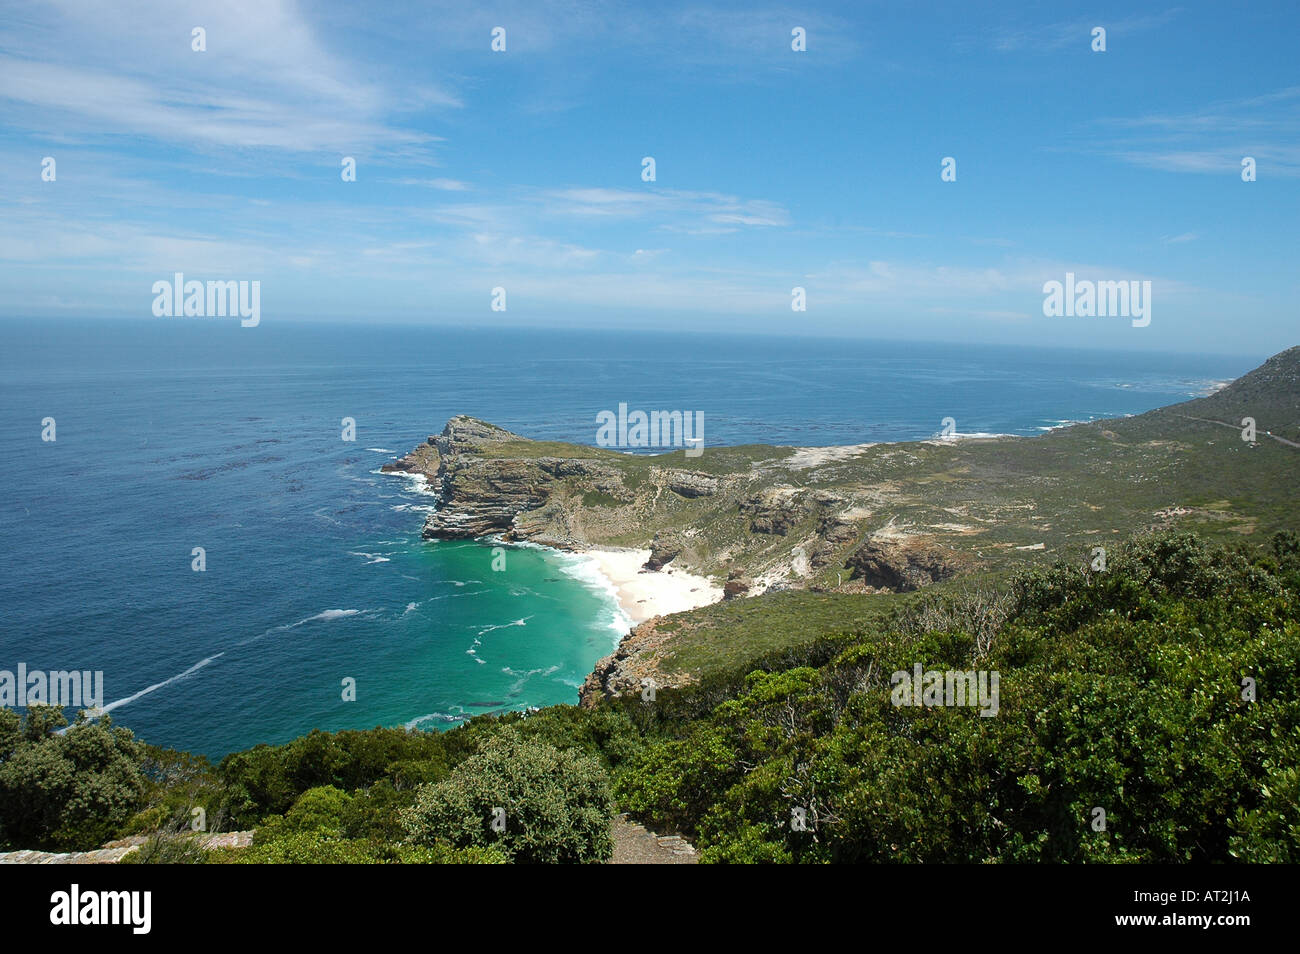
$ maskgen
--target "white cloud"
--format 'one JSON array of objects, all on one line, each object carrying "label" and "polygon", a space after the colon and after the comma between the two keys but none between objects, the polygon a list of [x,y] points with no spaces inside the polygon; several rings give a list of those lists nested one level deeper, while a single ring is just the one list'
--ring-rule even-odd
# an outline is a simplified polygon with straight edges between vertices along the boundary
[{"label": "white cloud", "polygon": [[472,188],[469,183],[459,180],[447,178],[412,178],[408,177],[394,180],[395,184],[425,187],[442,191],[459,192],[468,191]]},{"label": "white cloud", "polygon": [[1229,175],[1240,174],[1242,158],[1249,156],[1257,160],[1261,175],[1300,177],[1300,123],[1291,107],[1300,97],[1300,86],[1292,86],[1249,97],[1218,101],[1198,110],[1131,117],[1110,117],[1097,121],[1096,127],[1116,130],[1116,134],[1099,145],[1100,150],[1132,165],[1172,172]]},{"label": "white cloud", "polygon": [[[36,9],[21,35],[11,27],[0,31],[0,49],[23,49],[23,57],[0,52],[0,100],[7,101],[5,122],[39,132],[76,130],[83,138],[110,132],[144,136],[193,148],[246,147],[299,151],[338,150],[364,154],[370,149],[425,146],[436,138],[395,125],[389,115],[414,103],[452,107],[460,104],[453,94],[425,85],[398,98],[326,48],[294,4],[280,0],[238,0],[189,10],[168,2],[125,2],[111,4],[64,2]],[[206,52],[191,50],[191,28],[206,29]]]},{"label": "white cloud", "polygon": [[649,188],[642,190],[595,188],[573,188],[543,191],[539,197],[548,214],[598,218],[624,219],[655,218],[662,229],[693,234],[717,234],[735,231],[740,228],[787,226],[791,217],[779,203],[760,199],[746,199],[721,193]]}]

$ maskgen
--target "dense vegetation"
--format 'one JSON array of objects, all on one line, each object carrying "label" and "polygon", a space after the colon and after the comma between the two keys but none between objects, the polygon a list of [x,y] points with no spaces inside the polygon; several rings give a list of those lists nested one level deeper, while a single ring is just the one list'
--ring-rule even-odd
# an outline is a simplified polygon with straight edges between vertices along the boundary
[{"label": "dense vegetation", "polygon": [[[1300,852],[1300,623],[1295,536],[1278,536],[1273,557],[1253,562],[1239,553],[1208,547],[1188,534],[1143,538],[1115,554],[1104,573],[1062,565],[1020,576],[1006,599],[1005,618],[986,639],[970,624],[976,603],[905,611],[889,631],[868,639],[823,641],[802,666],[768,665],[749,673],[728,692],[684,693],[670,716],[653,715],[647,743],[616,777],[618,798],[636,815],[695,835],[711,861],[1295,861]],[[995,718],[982,718],[973,707],[897,707],[890,702],[890,674],[919,662],[927,669],[987,669],[1001,673],[1000,708]],[[791,830],[792,807],[808,812],[808,831]],[[1105,830],[1095,829],[1096,808],[1105,809]],[[1255,701],[1246,700],[1245,678],[1254,679]]]},{"label": "dense vegetation", "polygon": [[[1022,574],[998,591],[950,591],[898,604],[887,618],[865,617],[859,629],[782,647],[647,702],[636,696],[588,710],[563,705],[530,714],[480,718],[442,735],[392,729],[323,733],[229,755],[219,764],[146,747],[106,721],[77,724],[60,736],[51,713],[33,708],[24,721],[0,711],[0,839],[12,847],[86,848],[123,832],[153,833],[137,861],[342,862],[398,863],[605,860],[610,852],[608,817],[618,808],[655,827],[687,833],[713,862],[940,861],[1300,861],[1300,537],[1281,532],[1267,552],[1209,544],[1188,533],[1141,536],[1111,553],[1105,571],[1062,563]],[[894,705],[890,675],[918,664],[927,670],[982,670],[1000,673],[998,714],[985,718],[973,707]],[[209,830],[257,829],[252,848],[203,853],[185,836],[199,807]]]},{"label": "dense vegetation", "polygon": [[96,723],[82,719],[62,733],[68,723],[60,709],[34,705],[22,719],[12,710],[0,709],[0,845],[55,850],[95,846],[113,835],[131,816],[143,796],[146,785],[142,767],[146,749],[127,730],[113,726],[108,718]]}]

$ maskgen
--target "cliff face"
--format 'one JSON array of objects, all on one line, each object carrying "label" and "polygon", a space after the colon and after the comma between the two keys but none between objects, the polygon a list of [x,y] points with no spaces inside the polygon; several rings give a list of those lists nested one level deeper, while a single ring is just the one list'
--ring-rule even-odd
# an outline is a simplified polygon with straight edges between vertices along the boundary
[{"label": "cliff face", "polygon": [[465,416],[457,416],[450,420],[439,435],[432,436],[403,458],[382,468],[386,472],[405,472],[424,476],[441,501],[439,510],[427,518],[423,533],[426,539],[468,539],[511,531],[516,514],[542,506],[548,495],[545,485],[551,479],[531,461],[492,458],[483,453],[492,446],[524,441],[522,437],[499,427]]},{"label": "cliff face", "polygon": [[869,539],[849,555],[847,566],[852,570],[851,579],[862,579],[867,585],[891,591],[905,592],[950,579],[966,568],[969,561],[955,551],[942,546],[905,540],[900,542],[874,539]]},{"label": "cliff face", "polygon": [[[583,456],[556,456],[545,453],[552,445],[532,441],[474,418],[459,416],[451,419],[443,431],[398,461],[384,466],[383,471],[422,474],[439,496],[440,508],[426,518],[423,535],[426,539],[466,539],[498,534],[509,540],[530,540],[564,547],[602,544],[649,546],[655,530],[644,532],[648,521],[670,519],[675,503],[717,497],[727,482],[707,473],[648,463],[651,459],[568,445],[553,445],[578,452]],[[671,556],[661,560],[656,569],[687,548],[677,544]]]},{"label": "cliff face", "polygon": [[639,625],[622,639],[615,652],[602,658],[587,677],[579,692],[580,705],[592,709],[604,698],[628,694],[642,694],[650,687],[658,688],[677,687],[689,684],[694,678],[688,674],[662,671],[658,661],[659,650],[671,640],[671,635],[660,630],[658,626],[658,617]]}]

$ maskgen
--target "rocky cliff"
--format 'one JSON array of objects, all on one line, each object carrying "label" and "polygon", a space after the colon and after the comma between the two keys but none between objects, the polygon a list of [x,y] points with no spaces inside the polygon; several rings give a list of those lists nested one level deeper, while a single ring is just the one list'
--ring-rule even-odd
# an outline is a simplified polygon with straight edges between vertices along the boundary
[{"label": "rocky cliff", "polygon": [[533,441],[473,417],[453,417],[441,432],[383,470],[422,475],[438,496],[438,509],[427,517],[422,533],[426,539],[468,539],[492,536],[569,548],[603,545],[651,549],[648,570],[659,570],[670,564],[730,582],[729,596],[761,591],[781,580],[796,582],[810,574],[809,552],[823,568],[860,535],[856,523],[838,512],[850,504],[844,496],[826,491],[806,491],[781,483],[781,472],[766,467],[762,458],[789,452],[771,448],[749,455],[722,448],[706,463],[679,453],[650,456],[624,454],[603,449]]}]

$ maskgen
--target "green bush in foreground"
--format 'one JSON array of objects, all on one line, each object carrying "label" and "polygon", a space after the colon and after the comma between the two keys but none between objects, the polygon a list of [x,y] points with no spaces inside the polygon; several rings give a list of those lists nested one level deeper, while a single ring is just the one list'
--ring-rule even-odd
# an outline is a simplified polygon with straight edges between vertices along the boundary
[{"label": "green bush in foreground", "polygon": [[449,762],[462,757],[463,736],[408,731],[400,728],[378,728],[363,731],[349,730],[333,733],[316,730],[280,746],[261,745],[225,756],[218,769],[225,786],[223,812],[233,830],[257,827],[264,819],[285,813],[301,794],[316,787],[331,786],[349,792],[365,789],[383,781],[398,790],[413,789],[419,783],[438,780],[446,775]]},{"label": "green bush in foreground", "polygon": [[[512,861],[538,863],[604,862],[613,851],[610,829],[612,806],[606,773],[596,759],[534,739],[523,738],[514,727],[504,727],[484,743],[478,753],[458,765],[446,780],[419,788],[414,804],[402,812],[402,822],[412,844],[430,847],[443,840],[460,848],[497,847]],[[503,831],[493,830],[494,817],[504,820]]]},{"label": "green bush in foreground", "polygon": [[492,847],[457,848],[440,842],[417,846],[398,842],[383,842],[371,839],[348,839],[319,830],[290,832],[248,848],[215,852],[212,860],[240,864],[500,864],[506,861],[504,854]]},{"label": "green bush in foreground", "polygon": [[136,850],[124,856],[119,863],[128,864],[203,864],[209,860],[209,854],[193,835],[181,834],[154,833]]},{"label": "green bush in foreground", "polygon": [[56,731],[68,724],[61,711],[55,707],[31,706],[22,720],[12,710],[0,709],[0,846],[61,851],[93,849],[113,837],[141,805],[146,785],[141,766],[145,749],[127,729],[113,727],[108,716],[95,723],[82,717],[62,735]]},{"label": "green bush in foreground", "polygon": [[[245,864],[459,864],[505,863],[505,855],[493,848],[455,848],[443,841],[418,846],[372,834],[369,822],[371,792],[348,793],[333,786],[319,786],[303,793],[283,816],[272,818],[256,831],[252,848],[214,852],[212,860]],[[390,803],[381,795],[378,803],[386,808]]]}]

